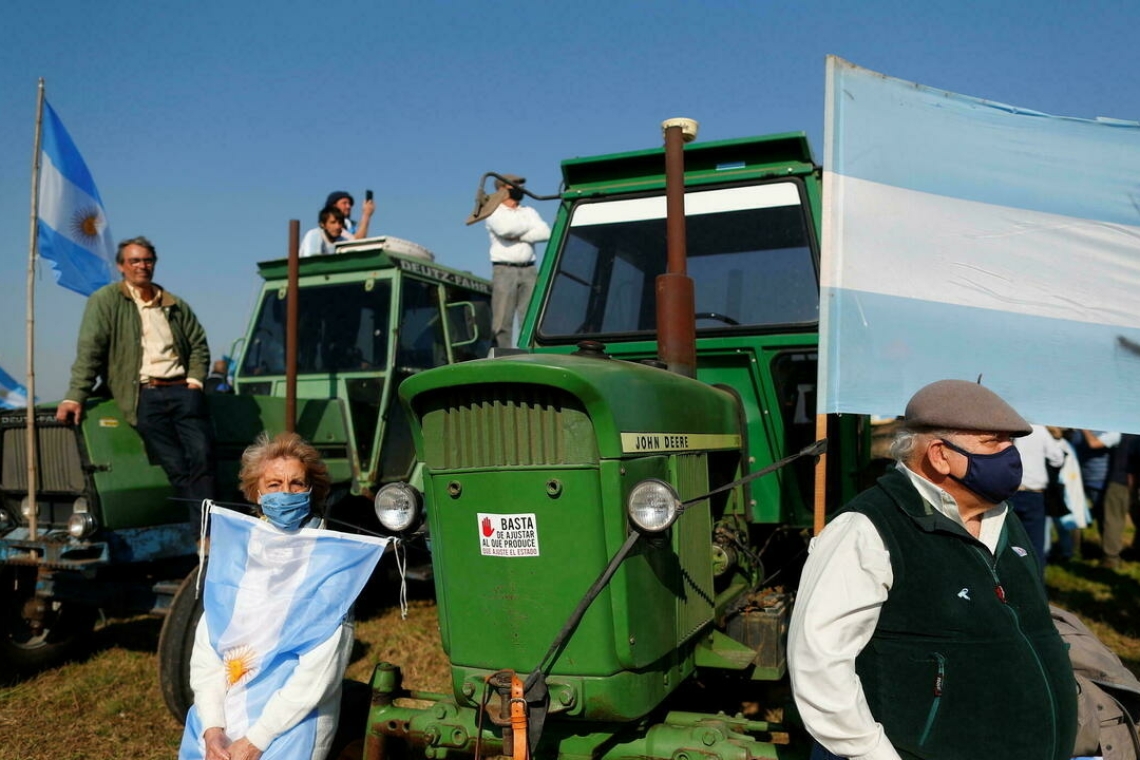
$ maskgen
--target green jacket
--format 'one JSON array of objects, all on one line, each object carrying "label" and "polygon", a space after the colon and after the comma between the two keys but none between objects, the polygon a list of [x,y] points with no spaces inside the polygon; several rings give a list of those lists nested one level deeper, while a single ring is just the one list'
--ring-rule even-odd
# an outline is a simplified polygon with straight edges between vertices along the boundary
[{"label": "green jacket", "polygon": [[[118,404],[129,424],[136,425],[140,372],[142,364],[141,316],[123,281],[106,285],[91,295],[87,302],[77,343],[77,353],[66,398],[83,404],[90,395],[97,377],[101,377]],[[176,352],[189,377],[203,383],[207,374],[210,355],[205,332],[189,305],[163,288],[161,305],[172,331]]]},{"label": "green jacket", "polygon": [[1072,756],[1076,733],[1076,685],[1066,649],[1052,621],[1029,538],[1013,512],[1007,515],[995,555],[958,524],[926,505],[905,474],[892,470],[845,508],[870,517],[889,552],[894,580],[871,641],[856,658],[856,667],[871,711],[902,758],[946,760],[1066,760]]}]

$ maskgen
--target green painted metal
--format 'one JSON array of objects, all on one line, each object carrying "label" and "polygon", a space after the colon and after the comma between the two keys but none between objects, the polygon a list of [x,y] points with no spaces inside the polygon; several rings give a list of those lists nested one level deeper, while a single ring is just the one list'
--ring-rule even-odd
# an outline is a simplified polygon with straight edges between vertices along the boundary
[{"label": "green painted metal", "polygon": [[[579,403],[594,425],[598,455],[602,459],[623,457],[621,434],[636,432],[719,434],[737,427],[735,401],[728,392],[647,365],[558,354],[543,355],[514,355],[492,360],[481,360],[441,368],[409,378],[400,389],[401,398],[412,402],[413,414],[426,418],[441,404],[447,404],[449,394],[484,393],[488,399],[500,399],[499,389],[522,386],[563,391]],[[636,398],[638,403],[616,404],[611,402],[618,397]],[[434,441],[430,446],[452,446],[454,441]],[[424,451],[430,456],[436,449],[425,446]],[[417,439],[417,447],[422,441],[422,433]]]},{"label": "green painted metal", "polygon": [[[418,439],[428,474],[425,480],[437,575],[449,580],[436,586],[443,643],[451,661],[456,692],[504,666],[525,672],[534,668],[598,572],[628,536],[624,510],[603,509],[603,505],[623,504],[631,486],[649,477],[675,482],[683,498],[699,496],[709,488],[703,452],[638,457],[623,448],[622,432],[740,435],[730,396],[704,384],[649,367],[575,356],[519,357],[440,368],[408,380],[400,390],[424,423]],[[630,720],[647,713],[692,672],[691,639],[711,620],[714,596],[707,544],[712,521],[706,504],[688,509],[665,543],[647,542],[629,557],[590,609],[550,671],[551,680],[570,690],[575,707],[567,713],[596,720]],[[528,515],[538,539],[535,556],[490,556],[480,516],[493,521],[508,516]],[[640,407],[612,408],[603,402],[618,386],[639,388],[646,398],[685,400],[674,414],[655,418]]]},{"label": "green painted metal", "polygon": [[[806,747],[789,746],[785,728],[779,724],[749,719],[739,715],[670,711],[651,725],[627,722],[588,722],[561,720],[566,696],[555,686],[551,689],[550,714],[541,740],[530,756],[566,760],[593,758],[600,760],[644,760],[648,758],[673,758],[677,760],[759,760],[763,758],[807,760]],[[477,710],[444,695],[403,691],[399,686],[398,670],[386,663],[378,664],[371,683],[375,704],[379,705],[370,718],[370,739],[386,738],[385,750],[401,757],[408,746],[416,748],[414,755],[437,759],[474,755],[478,739],[484,758],[502,753],[502,730],[485,717],[481,732]],[[479,683],[470,690],[475,703],[482,702],[484,685]],[[492,712],[498,707],[494,694],[489,700]],[[380,757],[366,752],[365,758]]]}]

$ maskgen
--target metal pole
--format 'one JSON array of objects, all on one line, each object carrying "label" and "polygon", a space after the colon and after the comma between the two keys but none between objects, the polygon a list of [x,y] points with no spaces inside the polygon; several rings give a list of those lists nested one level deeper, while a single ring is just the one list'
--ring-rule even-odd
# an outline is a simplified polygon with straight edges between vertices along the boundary
[{"label": "metal pole", "polygon": [[288,277],[286,299],[286,432],[295,432],[296,412],[297,360],[299,277],[299,220],[289,220]]},{"label": "metal pole", "polygon": [[667,264],[666,273],[656,278],[658,346],[659,357],[670,371],[690,377],[695,377],[696,367],[695,329],[695,302],[694,283],[687,274],[686,261],[686,239],[684,193],[684,143],[695,138],[698,125],[691,119],[670,119],[662,123],[665,144]]},{"label": "metal pole", "polygon": [[28,519],[29,538],[34,541],[37,536],[37,453],[35,423],[34,321],[35,305],[35,265],[38,254],[37,224],[38,220],[38,200],[43,106],[44,102],[44,79],[40,78],[38,84],[38,94],[33,155],[30,225],[30,238],[27,280],[26,357],[26,389],[27,393],[26,416],[27,496],[30,512]]}]

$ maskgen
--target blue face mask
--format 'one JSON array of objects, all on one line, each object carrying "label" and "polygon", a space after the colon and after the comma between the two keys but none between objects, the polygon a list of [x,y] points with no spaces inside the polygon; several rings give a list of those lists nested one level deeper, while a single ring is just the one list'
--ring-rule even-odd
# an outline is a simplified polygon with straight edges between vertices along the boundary
[{"label": "blue face mask", "polygon": [[283,530],[292,531],[299,529],[310,512],[310,491],[293,493],[282,491],[260,494],[260,508],[270,523]]},{"label": "blue face mask", "polygon": [[1000,452],[992,454],[979,454],[969,452],[942,438],[943,444],[966,457],[968,461],[965,477],[951,476],[965,487],[990,503],[997,504],[1007,499],[1017,492],[1021,484],[1023,471],[1021,458],[1018,449],[1012,445]]}]

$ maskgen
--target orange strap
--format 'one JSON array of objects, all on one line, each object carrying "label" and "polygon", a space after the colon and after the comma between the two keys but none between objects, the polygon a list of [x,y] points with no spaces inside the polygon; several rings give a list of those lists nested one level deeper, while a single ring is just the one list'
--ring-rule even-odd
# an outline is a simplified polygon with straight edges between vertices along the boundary
[{"label": "orange strap", "polygon": [[527,760],[529,755],[527,744],[527,713],[522,680],[516,675],[512,673],[511,689],[510,718],[513,736],[513,760]]}]

